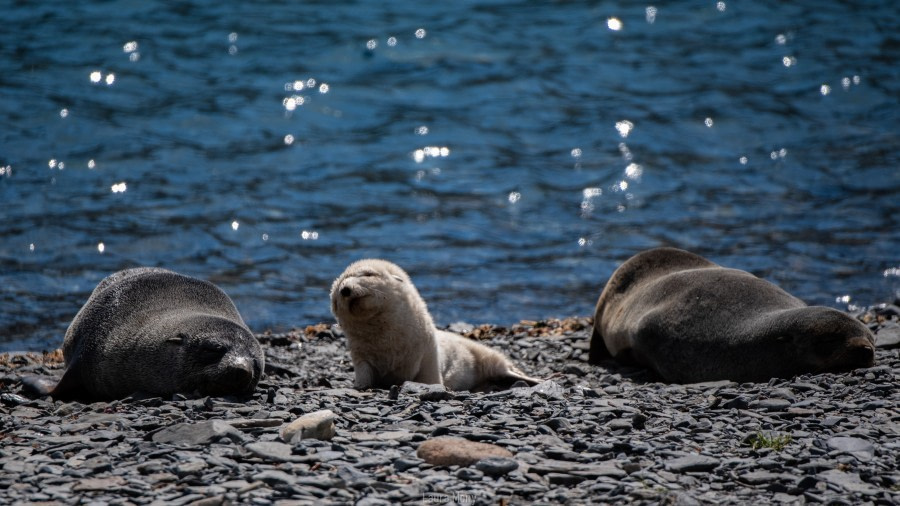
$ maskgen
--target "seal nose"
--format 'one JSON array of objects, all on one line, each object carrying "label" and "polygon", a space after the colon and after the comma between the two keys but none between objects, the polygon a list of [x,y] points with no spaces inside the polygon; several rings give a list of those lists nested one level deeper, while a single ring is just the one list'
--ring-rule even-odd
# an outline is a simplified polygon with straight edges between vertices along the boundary
[{"label": "seal nose", "polygon": [[349,287],[345,286],[340,290],[340,292],[341,296],[345,297],[349,297],[351,295],[352,291]]},{"label": "seal nose", "polygon": [[848,359],[851,364],[866,367],[874,365],[874,351],[872,347],[866,346],[859,346],[850,350],[848,354]]},{"label": "seal nose", "polygon": [[244,388],[250,384],[253,378],[253,370],[250,362],[245,358],[240,358],[225,365],[220,377],[220,381],[237,389]]}]

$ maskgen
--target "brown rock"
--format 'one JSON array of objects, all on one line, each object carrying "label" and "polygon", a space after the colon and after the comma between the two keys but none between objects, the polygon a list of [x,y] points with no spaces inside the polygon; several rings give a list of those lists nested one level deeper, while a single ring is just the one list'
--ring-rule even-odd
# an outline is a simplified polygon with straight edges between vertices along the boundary
[{"label": "brown rock", "polygon": [[422,442],[417,451],[417,456],[433,466],[450,466],[454,465],[465,466],[471,465],[482,459],[490,457],[499,457],[512,458],[512,453],[501,447],[490,444],[470,441],[462,438],[452,437],[438,437]]},{"label": "brown rock", "polygon": [[88,491],[104,491],[116,489],[125,485],[125,481],[122,477],[116,476],[110,476],[112,477],[96,478],[84,478],[74,485],[73,490],[77,492]]}]

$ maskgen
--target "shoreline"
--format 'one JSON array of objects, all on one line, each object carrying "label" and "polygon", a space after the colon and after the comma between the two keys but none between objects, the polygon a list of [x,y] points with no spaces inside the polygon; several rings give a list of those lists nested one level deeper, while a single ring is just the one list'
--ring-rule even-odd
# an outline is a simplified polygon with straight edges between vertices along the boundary
[{"label": "shoreline", "polygon": [[[656,383],[645,370],[606,363],[594,367],[586,363],[590,318],[570,318],[562,320],[528,321],[509,326],[453,324],[448,327],[502,349],[527,373],[550,379],[536,387],[484,393],[446,392],[411,384],[401,389],[358,391],[352,388],[352,368],[343,338],[328,324],[312,325],[289,332],[257,334],[267,356],[266,374],[250,399],[175,396],[171,399],[135,396],[116,401],[87,404],[54,402],[24,397],[17,378],[25,374],[60,374],[62,367],[60,352],[0,354],[0,413],[4,422],[0,437],[0,501],[11,504],[37,502],[56,504],[97,501],[113,504],[324,504],[580,504],[610,502],[685,504],[811,502],[894,504],[900,501],[900,443],[900,351],[896,344],[876,349],[876,366],[843,373],[809,374],[761,383],[718,382],[687,385]],[[416,453],[422,443],[445,435],[482,443],[508,451],[512,456],[470,465],[431,466]],[[278,432],[285,424],[318,410],[332,410],[337,434],[329,441],[310,439],[285,444]],[[900,337],[899,315],[870,310],[857,316],[875,330],[877,339]]]}]

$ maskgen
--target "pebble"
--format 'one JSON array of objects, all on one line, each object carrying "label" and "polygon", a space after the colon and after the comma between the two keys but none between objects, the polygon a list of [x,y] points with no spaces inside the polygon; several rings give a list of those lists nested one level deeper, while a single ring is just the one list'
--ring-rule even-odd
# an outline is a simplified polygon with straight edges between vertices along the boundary
[{"label": "pebble", "polygon": [[665,468],[671,471],[683,473],[690,472],[709,472],[716,468],[720,463],[719,459],[712,457],[700,455],[691,455],[670,460],[665,463]]},{"label": "pebble", "polygon": [[283,427],[280,431],[280,436],[283,441],[290,443],[305,439],[329,440],[336,434],[335,423],[336,414],[329,409],[325,409],[306,414]]},{"label": "pebble", "polygon": [[432,465],[439,466],[469,466],[482,459],[493,457],[499,457],[512,458],[512,453],[501,447],[492,444],[476,442],[461,438],[442,436],[425,441],[418,448],[416,453],[419,458]]},{"label": "pebble", "polygon": [[873,444],[865,440],[854,437],[847,437],[837,436],[827,440],[826,444],[830,449],[849,454],[864,462],[869,462],[874,458],[875,452],[875,448]]},{"label": "pebble", "polygon": [[497,477],[505,475],[517,469],[519,466],[518,462],[510,458],[498,457],[488,457],[480,460],[476,463],[475,468],[485,474],[493,477]]},{"label": "pebble", "polygon": [[[355,390],[344,339],[324,325],[282,334],[258,335],[267,357],[267,373],[253,397],[240,399],[178,395],[168,399],[134,396],[119,401],[87,404],[58,402],[31,395],[18,379],[26,374],[58,375],[62,366],[24,355],[0,364],[0,418],[3,428],[0,462],[0,503],[173,504],[250,504],[262,506],[300,504],[624,504],[791,504],[809,502],[829,504],[900,504],[899,450],[896,407],[900,401],[900,347],[878,347],[875,367],[837,374],[809,374],[761,383],[712,382],[689,385],[662,384],[642,369],[609,363],[597,367],[586,363],[590,324],[574,318],[566,331],[556,330],[553,322],[503,328],[470,326],[534,377],[549,378],[538,385],[493,392],[449,392],[441,386],[406,383],[391,390]],[[325,411],[335,433],[322,439],[301,438],[283,430],[314,413]],[[888,312],[869,321],[876,334],[893,332],[898,316]],[[419,453],[439,440],[449,440],[436,455],[461,454],[443,462]],[[759,433],[769,438],[768,445],[751,445]],[[480,451],[458,451],[474,445]]]},{"label": "pebble", "polygon": [[224,437],[238,443],[245,439],[241,432],[225,421],[221,420],[213,420],[208,422],[192,423],[180,423],[164,428],[152,435],[152,440],[157,443],[166,443],[189,446],[209,444]]}]

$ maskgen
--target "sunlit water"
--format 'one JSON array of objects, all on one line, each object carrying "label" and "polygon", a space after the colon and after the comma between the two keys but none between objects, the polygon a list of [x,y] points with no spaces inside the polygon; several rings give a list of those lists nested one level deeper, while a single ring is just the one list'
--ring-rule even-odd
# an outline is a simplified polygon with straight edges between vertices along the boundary
[{"label": "sunlit water", "polygon": [[621,261],[642,249],[663,245],[682,247],[771,280],[810,303],[844,307],[890,301],[900,284],[900,16],[894,2],[712,2],[676,2],[672,6],[630,2],[202,2],[3,2],[0,52],[0,350],[58,347],[67,325],[98,281],[118,269],[141,265],[161,266],[214,281],[228,293],[255,332],[331,320],[327,294],[332,280],[354,259],[383,256],[408,270],[440,325],[458,321],[502,323],[589,313],[608,276]]}]

